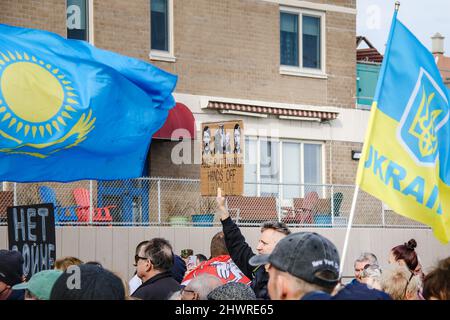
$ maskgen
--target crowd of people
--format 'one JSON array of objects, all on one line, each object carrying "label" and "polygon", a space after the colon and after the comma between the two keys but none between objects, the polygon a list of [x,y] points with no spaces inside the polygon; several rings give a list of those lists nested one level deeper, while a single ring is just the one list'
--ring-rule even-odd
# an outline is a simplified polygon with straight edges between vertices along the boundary
[{"label": "crowd of people", "polygon": [[390,249],[388,261],[391,267],[383,271],[374,253],[364,252],[354,261],[354,279],[345,285],[340,277],[340,258],[336,246],[327,238],[317,233],[305,232],[292,233],[283,222],[267,222],[263,224],[255,253],[226,209],[225,200],[219,193],[217,198],[218,212],[224,230],[212,237],[209,258],[185,249],[177,256],[168,240],[161,238],[154,238],[137,244],[134,258],[135,274],[130,280],[125,281],[95,261],[84,262],[75,257],[66,257],[55,261],[55,269],[35,273],[27,282],[23,270],[23,257],[18,251],[0,250],[0,300],[123,300],[127,299],[152,300],[323,300],[450,300],[450,256],[444,259],[425,274],[416,252],[417,243],[414,239]]}]

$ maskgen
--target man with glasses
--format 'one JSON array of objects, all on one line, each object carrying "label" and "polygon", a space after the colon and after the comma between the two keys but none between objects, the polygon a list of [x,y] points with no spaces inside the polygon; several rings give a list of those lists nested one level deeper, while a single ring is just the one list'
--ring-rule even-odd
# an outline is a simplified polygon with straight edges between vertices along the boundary
[{"label": "man with glasses", "polygon": [[167,300],[171,294],[179,290],[180,290],[180,284],[172,277],[171,269],[174,263],[174,257],[171,245],[167,240],[160,238],[154,238],[142,246],[135,258],[137,275],[141,279],[142,284],[132,295],[132,297],[144,300]]},{"label": "man with glasses", "polygon": [[367,265],[378,265],[377,257],[372,253],[367,252],[363,252],[359,257],[359,258],[355,260],[354,265],[354,269],[355,279],[351,282],[354,284],[361,281],[361,274],[364,269]]},{"label": "man with glasses", "polygon": [[[131,296],[142,283],[141,279],[137,276],[137,272],[136,271],[134,275],[129,281],[129,295]],[[134,265],[136,268],[139,258],[139,254],[141,250],[141,248],[149,242],[148,240],[144,241],[143,241],[138,244],[135,251],[135,255],[134,259],[135,261]]]}]

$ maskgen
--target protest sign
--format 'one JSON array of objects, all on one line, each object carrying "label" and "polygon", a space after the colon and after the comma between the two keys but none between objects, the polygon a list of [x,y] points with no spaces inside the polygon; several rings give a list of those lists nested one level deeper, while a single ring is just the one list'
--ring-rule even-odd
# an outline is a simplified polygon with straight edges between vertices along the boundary
[{"label": "protest sign", "polygon": [[215,196],[217,193],[217,188],[220,187],[224,195],[242,195],[243,191],[244,165],[243,121],[242,120],[231,121],[207,123],[202,123],[202,162],[200,175],[201,193],[204,196]]},{"label": "protest sign", "polygon": [[37,204],[33,205],[8,207],[7,211],[8,225],[8,229],[9,249],[18,251],[22,253],[24,260],[24,274],[28,279],[34,274],[43,270],[53,269],[56,256],[55,226],[54,217],[54,209],[53,204]]}]

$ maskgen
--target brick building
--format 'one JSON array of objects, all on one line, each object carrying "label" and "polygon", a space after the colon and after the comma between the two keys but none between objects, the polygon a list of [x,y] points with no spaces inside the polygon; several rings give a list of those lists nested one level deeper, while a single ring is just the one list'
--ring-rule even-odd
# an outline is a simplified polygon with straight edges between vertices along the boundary
[{"label": "brick building", "polygon": [[[369,111],[357,109],[355,96],[356,68],[356,0],[317,0],[305,1],[283,0],[137,0],[130,1],[112,0],[50,0],[46,1],[26,0],[1,0],[0,5],[0,23],[48,30],[66,37],[86,40],[99,47],[150,62],[179,76],[175,97],[178,103],[188,107],[195,120],[196,138],[182,142],[192,154],[184,154],[181,163],[170,161],[178,142],[167,139],[153,139],[149,160],[149,176],[198,178],[200,166],[200,124],[205,121],[244,120],[246,158],[254,158],[253,163],[246,166],[245,182],[354,184],[358,161],[352,160],[352,151],[361,151]],[[260,195],[274,191],[250,185],[246,187],[246,193]]]},{"label": "brick building", "polygon": [[437,65],[440,71],[445,85],[450,88],[450,57],[445,55],[444,48],[444,43],[445,37],[438,33],[436,33],[432,38],[432,52],[436,59]]}]

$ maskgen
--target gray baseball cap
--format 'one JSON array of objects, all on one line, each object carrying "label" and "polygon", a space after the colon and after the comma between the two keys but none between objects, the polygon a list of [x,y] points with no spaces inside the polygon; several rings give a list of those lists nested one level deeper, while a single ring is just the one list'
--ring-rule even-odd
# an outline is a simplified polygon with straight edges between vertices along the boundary
[{"label": "gray baseball cap", "polygon": [[[339,254],[334,244],[326,238],[316,233],[304,232],[300,232],[291,234],[279,241],[270,255],[257,255],[251,258],[249,262],[253,267],[270,263],[277,269],[288,273],[310,283],[329,288],[335,287],[339,280],[339,267],[340,263]],[[326,271],[330,273],[326,278],[318,276],[318,272]]]}]

